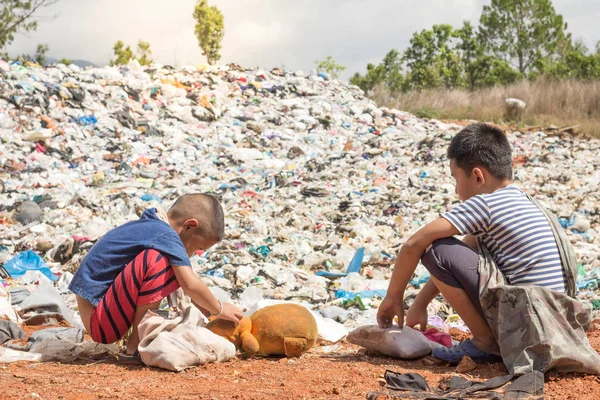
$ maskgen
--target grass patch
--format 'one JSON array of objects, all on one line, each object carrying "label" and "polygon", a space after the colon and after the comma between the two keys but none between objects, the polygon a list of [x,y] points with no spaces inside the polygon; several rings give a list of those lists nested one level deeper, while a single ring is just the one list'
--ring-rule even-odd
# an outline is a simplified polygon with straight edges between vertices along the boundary
[{"label": "grass patch", "polygon": [[522,122],[531,126],[546,128],[552,125],[560,128],[579,125],[578,131],[591,136],[600,137],[600,81],[584,82],[575,80],[559,81],[540,79],[532,82],[526,80],[503,88],[499,86],[475,91],[435,89],[402,93],[393,96],[389,90],[382,86],[376,87],[371,96],[379,105],[410,112],[421,118],[472,120],[500,123],[505,122],[505,99],[511,97],[519,98],[527,103]]}]

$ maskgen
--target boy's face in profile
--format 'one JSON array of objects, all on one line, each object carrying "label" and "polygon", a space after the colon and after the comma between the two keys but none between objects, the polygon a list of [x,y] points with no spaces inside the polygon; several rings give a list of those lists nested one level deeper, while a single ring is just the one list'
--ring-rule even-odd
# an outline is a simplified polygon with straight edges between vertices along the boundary
[{"label": "boy's face in profile", "polygon": [[202,234],[200,228],[190,229],[185,229],[179,234],[179,235],[186,249],[188,256],[191,256],[195,252],[199,250],[203,251],[207,250],[217,243],[210,235]]},{"label": "boy's face in profile", "polygon": [[461,200],[461,201],[465,201],[474,196],[478,194],[477,191],[477,177],[472,172],[469,177],[466,172],[461,168],[457,165],[455,160],[451,158],[450,163],[451,176],[455,179],[455,184],[456,192]]}]

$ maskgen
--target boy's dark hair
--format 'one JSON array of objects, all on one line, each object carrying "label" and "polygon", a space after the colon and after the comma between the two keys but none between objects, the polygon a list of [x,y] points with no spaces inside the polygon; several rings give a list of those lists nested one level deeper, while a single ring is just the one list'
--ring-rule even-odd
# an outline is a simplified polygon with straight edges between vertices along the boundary
[{"label": "boy's dark hair", "polygon": [[198,193],[194,194],[187,194],[179,197],[170,209],[168,213],[170,218],[177,220],[197,219],[200,224],[200,229],[203,234],[209,234],[218,242],[222,240],[224,236],[225,227],[223,210],[219,201],[215,196],[207,193]]},{"label": "boy's dark hair", "polygon": [[500,129],[484,123],[469,125],[452,138],[447,153],[447,158],[455,160],[457,166],[464,170],[469,176],[473,168],[478,166],[485,167],[491,175],[499,179],[512,179],[512,148],[506,136]]}]

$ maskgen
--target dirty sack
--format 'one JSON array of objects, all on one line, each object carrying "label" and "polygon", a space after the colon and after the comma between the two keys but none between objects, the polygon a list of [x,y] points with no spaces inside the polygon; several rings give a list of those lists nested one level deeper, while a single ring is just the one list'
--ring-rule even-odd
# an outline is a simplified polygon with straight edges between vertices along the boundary
[{"label": "dirty sack", "polygon": [[147,365],[157,367],[172,371],[181,371],[188,368],[209,363],[227,361],[235,357],[236,351],[235,347],[232,343],[204,328],[205,318],[196,307],[192,306],[186,309],[182,315],[173,319],[165,319],[149,310],[142,320],[138,329],[140,340],[138,350],[142,360]]},{"label": "dirty sack", "polygon": [[600,374],[600,355],[590,346],[586,333],[592,321],[592,310],[590,306],[575,299],[577,271],[577,264],[574,252],[567,237],[561,228],[557,219],[535,200],[529,197],[532,202],[544,213],[552,228],[558,247],[566,279],[566,293],[560,293],[538,286],[522,286],[510,285],[494,262],[490,253],[481,240],[479,242],[480,301],[488,322],[499,345],[501,355],[509,373],[513,375],[519,375],[534,371],[546,372],[552,370],[563,372],[576,372],[592,374]]},{"label": "dirty sack", "polygon": [[26,335],[24,331],[20,329],[20,328],[15,322],[7,320],[0,320],[0,345],[10,340],[17,339],[23,339]]},{"label": "dirty sack", "polygon": [[65,362],[71,362],[78,359],[89,358],[93,358],[118,353],[118,348],[115,344],[107,345],[83,340],[84,336],[83,330],[76,328],[69,328],[60,327],[56,328],[50,328],[37,331],[31,334],[25,343],[18,341],[7,342],[4,347],[0,347],[0,363],[5,362],[28,361],[48,362],[52,361]]},{"label": "dirty sack", "polygon": [[361,346],[371,351],[374,351],[394,358],[409,359],[419,358],[430,353],[432,349],[431,342],[420,332],[409,327],[400,328],[397,326],[391,328],[383,329],[376,325],[366,325],[358,328],[351,332],[347,338],[348,342]]},{"label": "dirty sack", "polygon": [[64,320],[68,322],[71,326],[82,327],[80,322],[76,319],[73,311],[66,305],[57,289],[49,282],[41,280],[35,291],[34,291],[17,306],[17,311],[26,325],[55,325]]}]

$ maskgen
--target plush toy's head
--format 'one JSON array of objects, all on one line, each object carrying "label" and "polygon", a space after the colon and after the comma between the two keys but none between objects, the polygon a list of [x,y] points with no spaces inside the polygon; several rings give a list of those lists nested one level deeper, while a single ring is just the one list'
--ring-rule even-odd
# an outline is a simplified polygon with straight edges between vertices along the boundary
[{"label": "plush toy's head", "polygon": [[236,327],[233,322],[221,319],[215,319],[209,322],[206,326],[210,331],[228,340],[235,345],[237,349],[238,349],[248,356],[252,355],[258,352],[260,348],[258,342],[251,333],[252,327],[252,322],[250,318],[243,317],[237,327]]}]

